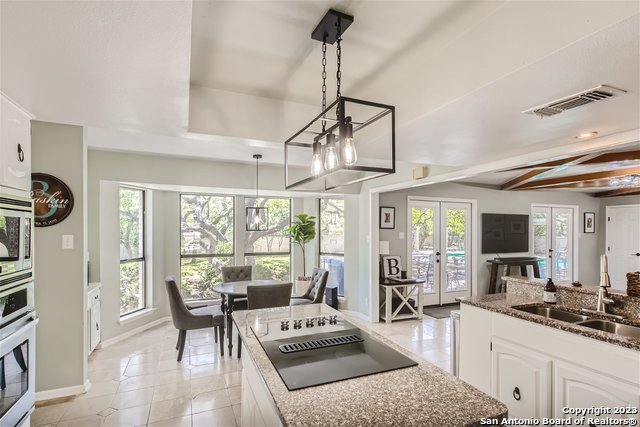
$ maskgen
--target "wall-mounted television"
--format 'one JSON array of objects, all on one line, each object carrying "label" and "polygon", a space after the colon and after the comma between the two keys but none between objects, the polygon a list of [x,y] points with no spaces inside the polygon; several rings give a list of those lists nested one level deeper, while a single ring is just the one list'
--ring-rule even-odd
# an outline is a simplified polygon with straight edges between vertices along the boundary
[{"label": "wall-mounted television", "polygon": [[486,213],[482,215],[482,231],[481,252],[484,254],[495,254],[514,253],[529,252],[529,215],[503,214]]}]

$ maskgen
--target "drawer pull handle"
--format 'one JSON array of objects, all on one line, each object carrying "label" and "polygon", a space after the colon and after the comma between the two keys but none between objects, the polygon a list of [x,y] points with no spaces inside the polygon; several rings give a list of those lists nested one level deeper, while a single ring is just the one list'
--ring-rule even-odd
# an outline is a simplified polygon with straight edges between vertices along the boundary
[{"label": "drawer pull handle", "polygon": [[99,330],[99,325],[100,324],[96,323],[96,330]]},{"label": "drawer pull handle", "polygon": [[18,150],[18,159],[20,162],[24,162],[24,152],[21,146],[21,144],[18,144],[17,148]]},{"label": "drawer pull handle", "polygon": [[516,401],[518,401],[522,398],[521,397],[520,391],[518,387],[515,387],[513,391],[513,396]]}]

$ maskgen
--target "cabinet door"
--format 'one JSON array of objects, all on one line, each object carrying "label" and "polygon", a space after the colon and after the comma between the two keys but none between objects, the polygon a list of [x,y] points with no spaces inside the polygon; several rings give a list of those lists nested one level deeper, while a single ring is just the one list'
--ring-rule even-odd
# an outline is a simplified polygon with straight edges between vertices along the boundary
[{"label": "cabinet door", "polygon": [[21,190],[30,190],[31,177],[31,137],[30,118],[7,99],[2,97],[0,109],[1,113],[0,156],[0,164],[2,169],[0,172],[0,184],[9,187]]},{"label": "cabinet door", "polygon": [[90,329],[90,337],[91,343],[90,350],[93,351],[96,347],[100,341],[101,333],[100,310],[100,304],[95,304],[91,306],[90,313],[91,321],[89,325]]},{"label": "cabinet door", "polygon": [[[554,410],[556,418],[567,418],[571,416],[563,413],[563,408],[586,408],[594,406],[612,408],[629,407],[640,408],[640,390],[637,384],[632,384],[604,375],[583,367],[573,365],[563,362],[555,362],[555,371]],[[638,420],[638,414],[612,414],[603,415],[599,417],[590,415],[586,417],[597,418],[605,417],[614,418],[630,418]],[[601,367],[606,370],[606,363]]]},{"label": "cabinet door", "polygon": [[492,312],[466,304],[462,304],[460,312],[460,335],[459,378],[487,394],[491,393],[491,345],[492,323]]},{"label": "cabinet door", "polygon": [[532,417],[536,418],[549,417],[551,412],[551,359],[547,356],[535,352],[529,349],[495,338],[492,345],[492,382],[491,387],[493,396],[507,405],[510,417],[521,418],[527,418]]}]

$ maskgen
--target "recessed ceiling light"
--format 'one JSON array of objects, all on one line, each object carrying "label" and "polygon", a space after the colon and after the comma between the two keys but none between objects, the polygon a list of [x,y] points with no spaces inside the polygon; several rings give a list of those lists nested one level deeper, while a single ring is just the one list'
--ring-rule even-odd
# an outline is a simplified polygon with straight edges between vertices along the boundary
[{"label": "recessed ceiling light", "polygon": [[574,138],[580,139],[584,139],[593,137],[599,134],[598,133],[597,131],[592,131],[588,132],[585,132],[581,133]]}]

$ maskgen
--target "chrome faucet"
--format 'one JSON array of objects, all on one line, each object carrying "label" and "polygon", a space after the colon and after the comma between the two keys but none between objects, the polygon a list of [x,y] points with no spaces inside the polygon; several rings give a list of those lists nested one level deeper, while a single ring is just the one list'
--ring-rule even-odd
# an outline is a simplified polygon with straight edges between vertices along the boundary
[{"label": "chrome faucet", "polygon": [[600,280],[598,292],[596,309],[582,309],[583,312],[588,313],[593,313],[615,318],[619,319],[623,319],[623,317],[609,313],[608,306],[614,304],[615,302],[609,294],[607,288],[611,288],[610,278],[608,272],[608,260],[606,255],[601,255],[600,270]]}]

